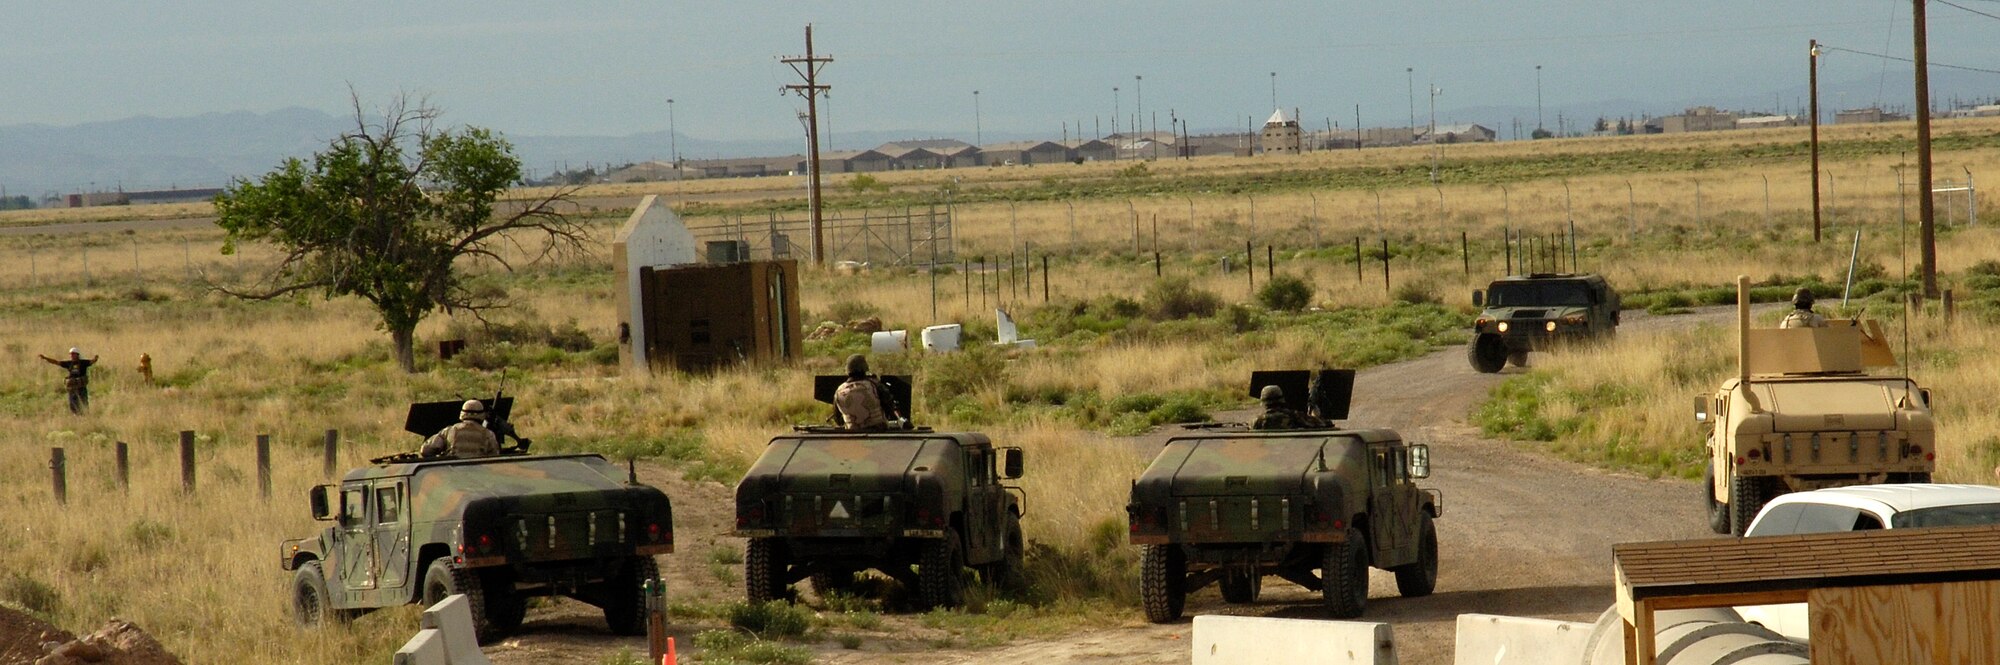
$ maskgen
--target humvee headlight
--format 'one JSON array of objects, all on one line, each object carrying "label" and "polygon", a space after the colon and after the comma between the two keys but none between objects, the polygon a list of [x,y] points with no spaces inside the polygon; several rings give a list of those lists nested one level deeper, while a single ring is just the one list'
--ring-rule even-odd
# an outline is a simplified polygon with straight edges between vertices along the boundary
[{"label": "humvee headlight", "polygon": [[1497,323],[1497,330],[1502,333],[1507,332],[1509,328],[1509,324],[1504,321]]},{"label": "humvee headlight", "polygon": [[1550,321],[1546,322],[1544,327],[1546,331],[1550,332],[1554,332],[1557,327],[1556,321]]}]

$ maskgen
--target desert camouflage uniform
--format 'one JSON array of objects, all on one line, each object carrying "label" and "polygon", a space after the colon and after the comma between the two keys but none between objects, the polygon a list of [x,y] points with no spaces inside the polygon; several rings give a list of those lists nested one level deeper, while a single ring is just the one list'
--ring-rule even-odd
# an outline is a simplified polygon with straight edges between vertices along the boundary
[{"label": "desert camouflage uniform", "polygon": [[1807,309],[1794,309],[1781,322],[1779,327],[1784,329],[1795,328],[1805,328],[1828,327],[1828,322],[1822,315]]},{"label": "desert camouflage uniform", "polygon": [[873,378],[848,378],[835,392],[834,403],[847,430],[882,430],[887,428],[887,419],[880,395],[884,388]]},{"label": "desert camouflage uniform", "polygon": [[420,451],[424,457],[448,456],[463,459],[499,455],[499,439],[478,421],[465,420],[448,427],[428,439]]}]

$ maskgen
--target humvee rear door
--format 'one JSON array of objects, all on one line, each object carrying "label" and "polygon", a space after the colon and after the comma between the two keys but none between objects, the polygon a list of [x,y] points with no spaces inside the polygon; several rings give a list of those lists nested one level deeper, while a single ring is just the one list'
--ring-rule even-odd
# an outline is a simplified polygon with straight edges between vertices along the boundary
[{"label": "humvee rear door", "polygon": [[408,582],[410,562],[409,518],[403,498],[405,483],[398,479],[378,483],[373,487],[372,518],[376,559],[379,563],[378,586],[382,589],[402,588]]},{"label": "humvee rear door", "polygon": [[1370,537],[1377,567],[1388,567],[1402,562],[1407,557],[1402,553],[1416,542],[1413,527],[1416,520],[1417,500],[1415,488],[1408,478],[1407,453],[1402,446],[1377,445],[1370,450]]}]

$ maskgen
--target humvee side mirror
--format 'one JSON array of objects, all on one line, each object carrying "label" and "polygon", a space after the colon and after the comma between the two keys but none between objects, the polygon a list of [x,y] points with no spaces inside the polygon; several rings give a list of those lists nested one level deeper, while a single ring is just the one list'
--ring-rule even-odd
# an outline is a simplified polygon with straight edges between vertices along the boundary
[{"label": "humvee side mirror", "polygon": [[1708,422],[1709,416],[1707,409],[1708,405],[1708,397],[1701,395],[1694,396],[1694,407],[1695,419],[1699,422]]},{"label": "humvee side mirror", "polygon": [[1416,479],[1424,479],[1430,477],[1430,464],[1427,444],[1414,444],[1409,447],[1409,475]]},{"label": "humvee side mirror", "polygon": [[1472,293],[1472,303],[1474,307],[1484,307],[1484,295],[1483,290],[1475,289]]},{"label": "humvee side mirror", "polygon": [[1932,391],[1926,387],[1919,390],[1919,394],[1923,405],[1928,409],[1934,409],[1932,399]]},{"label": "humvee side mirror", "polygon": [[320,485],[312,488],[309,493],[311,510],[313,518],[318,521],[329,521],[333,519],[328,493],[328,485]]},{"label": "humvee side mirror", "polygon": [[1003,448],[1003,463],[1002,478],[1010,480],[1019,478],[1023,475],[1024,467],[1023,453],[1022,449],[1015,447]]}]

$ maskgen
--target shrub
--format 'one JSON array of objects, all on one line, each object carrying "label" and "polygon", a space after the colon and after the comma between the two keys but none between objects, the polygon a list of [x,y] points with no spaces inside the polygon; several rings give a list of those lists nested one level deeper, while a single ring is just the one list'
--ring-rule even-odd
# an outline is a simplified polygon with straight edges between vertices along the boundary
[{"label": "shrub", "polygon": [[707,630],[696,634],[692,640],[695,646],[701,650],[700,661],[710,663],[747,663],[777,665],[803,665],[813,660],[813,653],[810,649],[771,643],[746,634],[728,630]]},{"label": "shrub", "polygon": [[1220,297],[1211,292],[1197,288],[1185,277],[1168,277],[1157,281],[1146,290],[1145,301],[1149,315],[1156,320],[1174,320],[1192,318],[1206,318],[1214,315],[1222,306]]},{"label": "shrub", "polygon": [[728,613],[731,625],[762,637],[795,637],[804,635],[812,626],[811,610],[780,600],[774,600],[759,604],[731,603]]},{"label": "shrub", "polygon": [[1302,310],[1310,305],[1313,294],[1313,287],[1300,278],[1290,275],[1277,275],[1269,280],[1259,290],[1257,295],[1259,302],[1269,310],[1293,312]]},{"label": "shrub", "polygon": [[1418,280],[1401,283],[1395,287],[1392,294],[1395,301],[1410,304],[1441,304],[1442,300],[1438,294],[1436,285],[1427,280]]},{"label": "shrub", "polygon": [[879,311],[873,303],[842,300],[829,304],[825,320],[844,322],[864,319],[878,315]]},{"label": "shrub", "polygon": [[6,582],[0,585],[0,598],[11,602],[33,613],[43,616],[52,616],[60,609],[61,603],[60,594],[51,586],[39,580],[20,573],[15,573],[7,578]]}]

